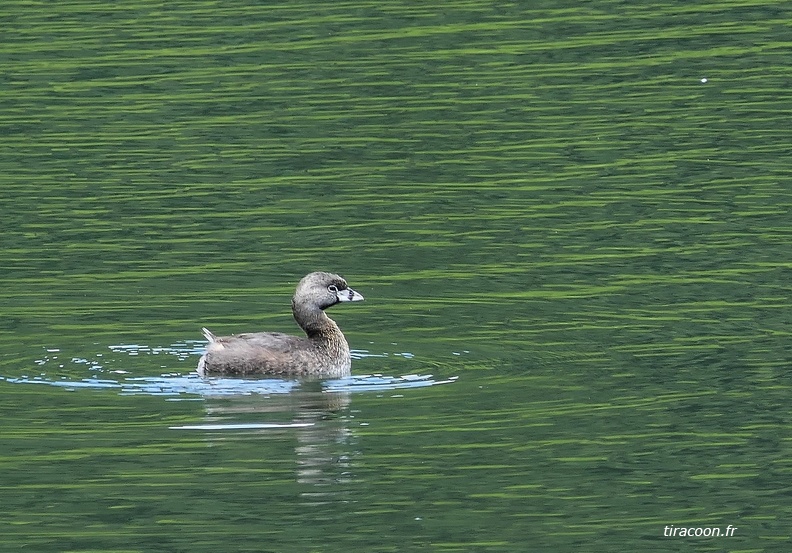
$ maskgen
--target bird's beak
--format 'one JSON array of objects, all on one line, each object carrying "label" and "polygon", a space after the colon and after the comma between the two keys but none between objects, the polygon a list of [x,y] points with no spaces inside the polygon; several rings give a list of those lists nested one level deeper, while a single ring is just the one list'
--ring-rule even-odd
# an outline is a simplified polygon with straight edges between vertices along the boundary
[{"label": "bird's beak", "polygon": [[365,299],[362,295],[350,288],[343,290],[339,290],[336,294],[339,302],[347,302],[362,301]]}]

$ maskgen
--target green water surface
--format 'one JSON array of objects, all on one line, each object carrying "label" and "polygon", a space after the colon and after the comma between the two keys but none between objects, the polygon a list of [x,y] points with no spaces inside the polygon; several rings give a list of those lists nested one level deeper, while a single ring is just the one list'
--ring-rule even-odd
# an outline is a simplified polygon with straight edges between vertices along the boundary
[{"label": "green water surface", "polygon": [[[393,552],[638,551],[787,552],[792,546],[791,313],[792,269],[791,5],[780,1],[363,2],[67,1],[49,3],[9,0],[0,7],[0,330],[0,552]],[[219,395],[191,375],[202,349],[201,325],[223,334],[251,330],[298,331],[289,314],[289,298],[299,278],[314,269],[340,272],[367,301],[331,310],[355,353],[352,384],[231,384],[234,393]],[[732,537],[666,537],[671,527],[738,528]]]}]

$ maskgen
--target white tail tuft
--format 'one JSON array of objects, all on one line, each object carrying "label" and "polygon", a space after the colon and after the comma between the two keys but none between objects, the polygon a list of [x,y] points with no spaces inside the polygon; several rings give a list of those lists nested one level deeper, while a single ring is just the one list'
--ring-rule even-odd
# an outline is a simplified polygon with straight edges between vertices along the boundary
[{"label": "white tail tuft", "polygon": [[210,331],[206,328],[202,327],[201,331],[204,336],[209,342],[210,344],[215,342],[216,340],[216,336]]}]

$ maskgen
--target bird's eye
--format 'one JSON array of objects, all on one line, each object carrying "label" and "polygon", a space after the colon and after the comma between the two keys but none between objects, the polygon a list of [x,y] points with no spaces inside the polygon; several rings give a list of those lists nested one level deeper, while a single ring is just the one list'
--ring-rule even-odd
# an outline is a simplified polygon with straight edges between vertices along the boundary
[{"label": "bird's eye", "polygon": [[328,286],[328,291],[332,293],[337,293],[338,291],[338,290],[337,286],[333,285],[329,285],[331,286]]}]

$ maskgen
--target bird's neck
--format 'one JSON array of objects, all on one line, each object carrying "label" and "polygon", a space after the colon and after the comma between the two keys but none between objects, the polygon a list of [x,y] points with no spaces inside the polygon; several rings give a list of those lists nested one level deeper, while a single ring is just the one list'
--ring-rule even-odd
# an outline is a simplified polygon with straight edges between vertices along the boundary
[{"label": "bird's neck", "polygon": [[321,309],[296,309],[293,305],[293,315],[297,323],[305,332],[309,338],[316,339],[326,339],[340,332],[339,328],[334,321],[327,316]]}]

